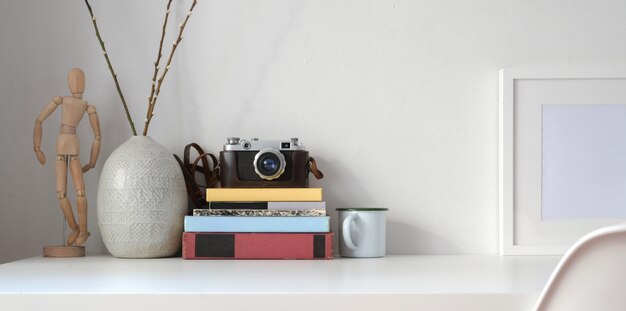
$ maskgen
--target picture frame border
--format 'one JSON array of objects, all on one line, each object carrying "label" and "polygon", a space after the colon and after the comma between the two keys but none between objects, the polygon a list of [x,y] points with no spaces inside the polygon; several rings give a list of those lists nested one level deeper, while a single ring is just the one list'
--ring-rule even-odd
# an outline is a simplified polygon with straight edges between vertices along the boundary
[{"label": "picture frame border", "polygon": [[[516,92],[515,85],[516,80],[556,80],[579,79],[626,79],[626,66],[613,66],[609,67],[547,67],[525,68],[504,68],[499,71],[499,209],[499,251],[500,255],[563,255],[571,245],[560,244],[546,245],[538,245],[528,244],[520,245],[515,243],[516,222],[515,218],[515,181],[514,168],[516,156],[515,151],[515,96]],[[621,222],[617,219],[615,223]]]}]

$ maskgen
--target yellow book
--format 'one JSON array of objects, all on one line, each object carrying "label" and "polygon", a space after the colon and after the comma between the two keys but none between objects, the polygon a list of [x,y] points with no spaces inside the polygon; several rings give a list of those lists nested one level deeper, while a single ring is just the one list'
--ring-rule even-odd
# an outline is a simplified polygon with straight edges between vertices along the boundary
[{"label": "yellow book", "polygon": [[314,201],[322,201],[322,188],[208,188],[206,192],[206,198],[207,202],[281,202]]}]

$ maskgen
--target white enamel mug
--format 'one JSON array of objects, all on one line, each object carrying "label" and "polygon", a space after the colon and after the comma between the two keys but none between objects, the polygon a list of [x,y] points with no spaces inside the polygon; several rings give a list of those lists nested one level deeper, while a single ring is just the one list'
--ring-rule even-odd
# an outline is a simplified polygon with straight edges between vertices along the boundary
[{"label": "white enamel mug", "polygon": [[385,256],[386,250],[386,216],[387,208],[338,208],[339,216],[339,252],[342,257],[381,257]]}]

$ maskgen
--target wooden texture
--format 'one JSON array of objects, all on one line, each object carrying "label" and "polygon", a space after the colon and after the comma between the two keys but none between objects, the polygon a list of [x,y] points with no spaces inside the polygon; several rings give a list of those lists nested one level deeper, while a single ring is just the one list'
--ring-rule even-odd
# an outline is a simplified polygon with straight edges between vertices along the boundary
[{"label": "wooden texture", "polygon": [[[46,105],[35,121],[33,136],[34,151],[39,162],[44,165],[46,161],[44,153],[40,149],[43,133],[42,123],[60,106],[62,107],[61,124],[60,132],[57,138],[56,151],[56,162],[55,166],[57,199],[71,231],[66,240],[67,245],[81,245],[85,243],[90,234],[87,227],[87,201],[83,173],[94,167],[100,150],[101,142],[100,126],[95,107],[87,103],[82,97],[85,86],[85,79],[83,71],[77,68],[73,68],[69,72],[67,78],[68,86],[72,95],[63,97],[57,96]],[[76,130],[85,113],[89,114],[89,119],[94,136],[89,163],[82,167],[79,157],[80,146]],[[67,197],[67,175],[69,169],[76,193],[76,202],[78,218],[77,223],[70,202]]]},{"label": "wooden texture", "polygon": [[43,248],[43,256],[46,257],[62,258],[75,257],[85,257],[85,246],[47,246]]},{"label": "wooden texture", "polygon": [[88,105],[87,110],[88,115],[89,113],[89,119],[92,130],[94,134],[94,139],[91,150],[90,159],[89,163],[85,165],[82,169],[83,173],[84,173],[90,169],[95,167],[100,150],[101,146],[101,132],[99,120],[96,112],[96,108],[92,105]]},{"label": "wooden texture", "polygon": [[67,80],[70,91],[71,90],[72,94],[81,94],[81,97],[84,91],[85,87],[85,78],[84,73],[81,69],[77,68],[72,68],[68,73]]}]

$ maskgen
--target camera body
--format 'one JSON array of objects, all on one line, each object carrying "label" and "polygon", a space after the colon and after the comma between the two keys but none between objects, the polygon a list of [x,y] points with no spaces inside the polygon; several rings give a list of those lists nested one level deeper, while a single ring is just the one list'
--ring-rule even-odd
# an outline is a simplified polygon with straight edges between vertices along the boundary
[{"label": "camera body", "polygon": [[237,137],[229,137],[220,154],[220,182],[222,188],[304,188],[308,187],[308,177],[310,170],[309,154],[296,137],[288,140],[260,140],[256,138],[248,140],[243,140]]}]

